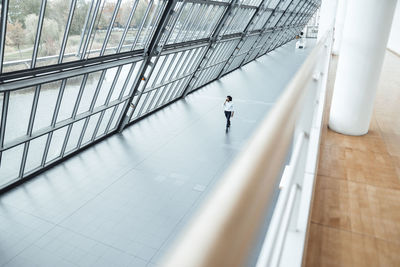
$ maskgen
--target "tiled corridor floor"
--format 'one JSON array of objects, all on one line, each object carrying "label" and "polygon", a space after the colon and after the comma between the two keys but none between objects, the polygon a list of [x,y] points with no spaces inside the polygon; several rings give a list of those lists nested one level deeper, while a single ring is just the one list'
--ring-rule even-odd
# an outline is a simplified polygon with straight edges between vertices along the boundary
[{"label": "tiled corridor floor", "polygon": [[[266,114],[292,76],[300,66],[311,49],[311,44],[304,50],[296,50],[292,42],[215,82],[128,128],[121,134],[117,134],[75,156],[12,190],[0,196],[0,266],[156,266],[168,247],[194,212],[201,201],[243,147],[260,121]],[[230,132],[226,135],[222,105],[227,94],[233,95],[236,111]]]}]

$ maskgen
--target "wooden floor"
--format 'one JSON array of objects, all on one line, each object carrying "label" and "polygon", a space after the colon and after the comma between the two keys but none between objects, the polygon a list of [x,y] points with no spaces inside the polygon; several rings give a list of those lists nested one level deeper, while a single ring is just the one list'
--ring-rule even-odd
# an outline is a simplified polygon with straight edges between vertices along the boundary
[{"label": "wooden floor", "polygon": [[[310,229],[305,265],[309,267],[334,266],[400,266],[400,57],[388,51],[386,56],[376,100],[374,113],[368,134],[361,137],[354,137],[342,135],[329,130],[326,125],[328,112],[326,112],[324,132],[320,152],[319,170],[315,188]],[[333,87],[337,58],[333,58],[331,68],[329,87]],[[327,111],[330,106],[328,102]]]}]

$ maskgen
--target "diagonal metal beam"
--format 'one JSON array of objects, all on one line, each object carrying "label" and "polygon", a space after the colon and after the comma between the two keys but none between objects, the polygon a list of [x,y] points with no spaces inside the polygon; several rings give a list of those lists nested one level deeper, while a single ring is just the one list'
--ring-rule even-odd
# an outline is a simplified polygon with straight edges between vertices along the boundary
[{"label": "diagonal metal beam", "polygon": [[[141,66],[138,74],[136,78],[130,95],[128,101],[125,103],[120,121],[118,123],[118,131],[122,131],[128,123],[133,113],[133,110],[129,116],[128,113],[130,108],[130,104],[133,100],[141,84],[142,80],[144,81],[146,72],[153,64],[151,61],[153,57],[160,55],[164,45],[158,46],[159,43],[163,34],[167,32],[167,26],[178,2],[177,0],[167,2],[166,6],[152,37],[148,47],[147,51],[145,51],[144,60]],[[173,31],[172,26],[169,30],[169,34]],[[184,5],[183,2],[180,9],[181,11]],[[167,37],[165,41],[166,43],[168,38]]]},{"label": "diagonal metal beam", "polygon": [[201,66],[206,59],[207,61],[207,56],[211,51],[211,54],[214,46],[217,42],[221,31],[225,25],[226,22],[231,15],[235,7],[238,5],[239,1],[237,0],[232,0],[228,7],[226,9],[220,20],[217,25],[215,30],[210,38],[210,41],[202,56],[201,60],[198,63],[195,69],[195,70],[188,80],[185,86],[183,87],[185,88],[182,93],[181,97],[185,97],[189,92],[192,83],[193,83],[196,73],[201,69],[200,65]]}]

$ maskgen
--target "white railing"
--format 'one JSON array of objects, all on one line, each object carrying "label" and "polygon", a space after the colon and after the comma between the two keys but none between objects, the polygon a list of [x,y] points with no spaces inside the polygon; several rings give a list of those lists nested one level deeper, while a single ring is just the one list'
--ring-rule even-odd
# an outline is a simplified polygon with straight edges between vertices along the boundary
[{"label": "white railing", "polygon": [[[248,261],[256,240],[259,239],[259,230],[265,219],[265,211],[274,205],[273,196],[276,185],[280,183],[280,192],[256,267],[275,266],[301,266],[305,244],[314,184],[318,160],[318,155],[332,40],[332,34],[328,33],[315,47],[248,144],[244,152],[237,158],[182,236],[164,262],[164,266],[175,267],[244,266]],[[280,174],[292,143],[293,145],[290,162],[285,168],[281,179]]]}]

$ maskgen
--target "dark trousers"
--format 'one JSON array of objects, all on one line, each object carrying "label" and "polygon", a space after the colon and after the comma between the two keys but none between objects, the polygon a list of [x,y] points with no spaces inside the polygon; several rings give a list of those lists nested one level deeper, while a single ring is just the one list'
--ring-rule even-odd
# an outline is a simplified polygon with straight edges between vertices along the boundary
[{"label": "dark trousers", "polygon": [[224,111],[226,119],[227,119],[227,122],[226,127],[230,127],[230,119],[232,112],[230,111]]}]

